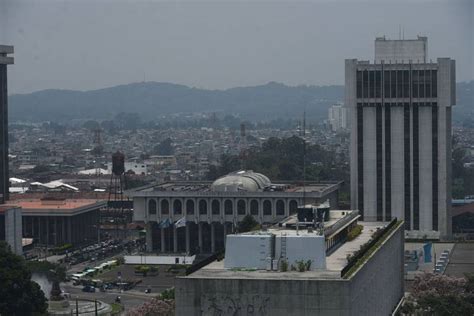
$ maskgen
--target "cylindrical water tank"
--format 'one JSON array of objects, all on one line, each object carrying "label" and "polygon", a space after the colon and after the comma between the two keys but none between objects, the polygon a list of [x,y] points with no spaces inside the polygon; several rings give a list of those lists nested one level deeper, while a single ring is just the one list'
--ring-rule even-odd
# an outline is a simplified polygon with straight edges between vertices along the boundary
[{"label": "cylindrical water tank", "polygon": [[118,151],[112,155],[112,173],[117,176],[124,174],[125,170],[125,158],[124,154]]}]

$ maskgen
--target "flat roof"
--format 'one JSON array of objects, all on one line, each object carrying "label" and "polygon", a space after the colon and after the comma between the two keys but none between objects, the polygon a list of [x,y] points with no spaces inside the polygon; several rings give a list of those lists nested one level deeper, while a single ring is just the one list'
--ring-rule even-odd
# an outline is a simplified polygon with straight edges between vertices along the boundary
[{"label": "flat roof", "polygon": [[4,214],[7,210],[18,208],[19,208],[19,206],[14,204],[0,204],[0,214]]},{"label": "flat roof", "polygon": [[185,277],[187,278],[230,279],[266,279],[270,280],[275,279],[279,280],[284,279],[290,280],[313,279],[338,279],[343,280],[341,277],[341,271],[348,264],[347,256],[353,254],[360,249],[361,246],[370,240],[372,235],[377,229],[388,225],[388,223],[380,222],[357,222],[364,227],[362,231],[358,237],[351,241],[346,242],[329,255],[326,256],[326,269],[311,271],[300,272],[296,271],[289,271],[285,272],[260,270],[250,271],[246,270],[224,269],[224,260],[219,261],[215,261],[195,272]]},{"label": "flat roof", "polygon": [[175,181],[149,185],[126,192],[130,196],[162,196],[166,195],[175,196],[206,195],[210,196],[214,195],[219,196],[269,196],[273,195],[275,196],[282,195],[300,197],[305,192],[308,197],[320,197],[330,193],[338,189],[343,182],[307,182],[304,187],[302,181],[298,182],[272,182],[273,188],[255,191],[214,191],[211,189],[212,181]]},{"label": "flat roof", "polygon": [[23,200],[15,200],[14,204],[22,208],[23,216],[32,216],[36,215],[49,216],[62,216],[75,215],[97,209],[106,205],[106,202],[102,200],[90,199],[54,199],[50,200],[46,199],[27,199]]}]

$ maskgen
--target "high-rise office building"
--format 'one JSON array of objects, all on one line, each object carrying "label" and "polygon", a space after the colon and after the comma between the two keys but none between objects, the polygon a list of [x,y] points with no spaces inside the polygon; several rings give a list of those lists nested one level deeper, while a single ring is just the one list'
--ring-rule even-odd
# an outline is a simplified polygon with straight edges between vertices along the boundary
[{"label": "high-rise office building", "polygon": [[332,106],[331,106],[328,111],[328,121],[332,131],[336,132],[347,128],[347,109],[341,104],[336,104]]},{"label": "high-rise office building", "polygon": [[13,54],[13,46],[0,45],[0,204],[4,203],[9,198],[9,175],[8,152],[8,104],[7,81],[7,64],[13,64],[13,57],[8,57],[8,54]]},{"label": "high-rise office building", "polygon": [[455,61],[449,58],[438,58],[436,62],[427,61],[427,37],[422,37],[412,40],[389,40],[384,37],[375,39],[375,63],[351,59],[345,60],[345,104],[350,109],[351,129],[351,208],[359,209],[365,221],[385,221],[395,217],[405,219],[407,231],[414,236],[437,236],[444,238],[451,236],[451,106],[455,104]]}]

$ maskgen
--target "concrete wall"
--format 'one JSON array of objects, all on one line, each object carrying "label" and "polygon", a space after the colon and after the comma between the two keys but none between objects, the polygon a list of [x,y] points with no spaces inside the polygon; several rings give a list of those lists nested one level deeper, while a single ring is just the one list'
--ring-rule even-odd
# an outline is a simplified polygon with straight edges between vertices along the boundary
[{"label": "concrete wall", "polygon": [[275,315],[388,315],[394,308],[403,294],[403,269],[404,235],[402,225],[382,246],[358,272],[351,279],[303,279],[298,272],[299,280],[293,279],[288,275],[279,279],[244,279],[236,277],[228,278],[214,278],[184,277],[176,279],[176,315],[243,315]]},{"label": "concrete wall", "polygon": [[176,282],[176,315],[234,315],[235,312],[240,311],[240,315],[270,315],[275,316],[282,315],[350,315],[350,283],[346,281],[336,280],[319,281],[299,280],[269,280],[239,279],[194,279],[178,278]]},{"label": "concrete wall", "polygon": [[13,252],[20,255],[22,254],[22,212],[21,208],[14,207],[5,211],[5,241],[10,245]]},{"label": "concrete wall", "polygon": [[351,315],[390,315],[404,294],[404,230],[402,224],[389,240],[388,238],[383,245],[373,256],[350,280],[351,301],[350,306]]},{"label": "concrete wall", "polygon": [[420,37],[416,40],[395,40],[375,39],[375,62],[379,63],[384,60],[386,64],[387,63],[392,62],[392,63],[399,62],[404,62],[406,63],[411,60],[416,63],[426,62],[427,54],[427,37]]}]

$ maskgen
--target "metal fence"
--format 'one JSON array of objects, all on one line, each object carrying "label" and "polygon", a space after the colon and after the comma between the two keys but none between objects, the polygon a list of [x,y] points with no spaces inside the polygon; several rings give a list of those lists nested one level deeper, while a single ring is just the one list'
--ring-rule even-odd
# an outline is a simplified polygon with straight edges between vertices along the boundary
[{"label": "metal fence", "polygon": [[216,260],[225,253],[222,250],[221,252],[217,252],[208,257],[201,261],[197,263],[192,265],[186,269],[186,276],[198,270]]}]

